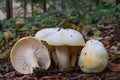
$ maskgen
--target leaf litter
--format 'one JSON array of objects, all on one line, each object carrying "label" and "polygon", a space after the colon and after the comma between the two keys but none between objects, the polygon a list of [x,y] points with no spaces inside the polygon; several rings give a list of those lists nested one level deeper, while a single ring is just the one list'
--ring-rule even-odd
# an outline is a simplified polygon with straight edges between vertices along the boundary
[{"label": "leaf litter", "polygon": [[[85,39],[87,40],[91,38],[94,38],[100,40],[105,46],[110,55],[109,62],[110,60],[110,64],[112,64],[112,68],[111,70],[111,65],[106,68],[103,72],[95,74],[94,73],[90,74],[86,73],[83,73],[79,67],[69,68],[62,70],[60,70],[56,68],[55,69],[53,65],[50,69],[46,70],[42,69],[35,69],[33,74],[31,75],[24,75],[19,73],[15,71],[10,62],[8,57],[4,59],[4,57],[2,58],[0,58],[0,80],[119,80],[120,78],[120,72],[118,70],[120,67],[118,67],[118,64],[120,64],[120,32],[120,28],[118,27],[106,27],[102,25],[102,27],[98,28],[95,34],[95,31],[90,31],[86,36],[85,34]],[[3,41],[5,42],[0,43],[0,56],[4,54],[4,55],[8,53],[11,48],[17,40],[18,39],[27,35],[26,33],[22,34],[22,31],[21,34],[16,35],[17,39],[10,40],[7,42]],[[116,66],[117,64],[117,68]],[[113,64],[114,63],[116,64]]]}]

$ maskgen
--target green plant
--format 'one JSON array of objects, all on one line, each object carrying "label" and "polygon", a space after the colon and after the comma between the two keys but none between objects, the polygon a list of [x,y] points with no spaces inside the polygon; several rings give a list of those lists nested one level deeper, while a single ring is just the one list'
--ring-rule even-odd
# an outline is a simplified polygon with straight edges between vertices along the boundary
[{"label": "green plant", "polygon": [[114,4],[109,3],[101,1],[103,2],[99,3],[101,4],[97,6],[92,8],[93,9],[89,12],[90,13],[83,16],[83,20],[85,23],[85,20],[87,24],[90,24],[94,27],[98,27],[99,24],[109,23],[107,22],[112,21],[116,19],[117,18],[115,17],[120,15],[119,13],[120,13],[118,4],[117,6]]},{"label": "green plant", "polygon": [[120,4],[116,6],[116,14],[115,12],[116,18],[120,18]]},{"label": "green plant", "polygon": [[3,39],[3,34],[4,33],[0,32],[0,43]]},{"label": "green plant", "polygon": [[53,12],[48,12],[43,14],[42,13],[40,18],[41,22],[40,23],[46,27],[57,27],[55,26],[63,20],[67,18],[67,16],[63,13],[65,12],[59,11],[51,11]]},{"label": "green plant", "polygon": [[17,17],[13,18],[12,18],[8,20],[4,19],[3,22],[2,27],[3,29],[8,28],[14,28],[15,26]]},{"label": "green plant", "polygon": [[30,17],[26,18],[26,22],[24,23],[24,27],[27,28],[31,28],[36,25],[39,24],[40,24],[40,22],[38,18],[35,17],[37,16],[32,16],[34,17]]}]

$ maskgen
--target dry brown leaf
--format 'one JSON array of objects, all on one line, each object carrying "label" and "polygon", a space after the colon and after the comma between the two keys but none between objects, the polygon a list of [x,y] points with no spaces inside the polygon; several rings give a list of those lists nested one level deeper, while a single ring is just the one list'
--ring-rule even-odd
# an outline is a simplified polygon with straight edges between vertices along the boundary
[{"label": "dry brown leaf", "polygon": [[106,46],[110,45],[110,41],[106,40],[105,41],[104,39],[103,44]]},{"label": "dry brown leaf", "polygon": [[108,64],[108,66],[111,71],[120,72],[120,64],[116,64],[109,61]]}]

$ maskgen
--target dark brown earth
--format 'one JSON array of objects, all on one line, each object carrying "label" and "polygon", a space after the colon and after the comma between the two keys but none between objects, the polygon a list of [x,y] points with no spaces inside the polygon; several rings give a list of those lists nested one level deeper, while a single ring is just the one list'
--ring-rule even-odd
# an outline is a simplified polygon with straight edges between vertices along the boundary
[{"label": "dark brown earth", "polygon": [[[19,73],[15,71],[11,64],[9,58],[9,54],[8,57],[4,57],[4,59],[1,58],[0,61],[0,80],[35,80],[39,79],[44,80],[120,80],[120,72],[116,72],[112,71],[107,67],[103,72],[95,74],[93,73],[89,74],[85,73],[82,72],[79,67],[64,69],[65,70],[60,70],[56,68],[51,67],[51,68],[46,71],[46,70],[36,68],[34,71],[34,73],[30,75],[24,75]],[[95,38],[96,38],[102,42],[105,46],[109,53],[110,59],[109,57],[109,61],[116,63],[119,63],[120,65],[120,28],[118,27],[106,27],[102,26],[104,27],[98,28],[101,32],[100,36],[94,37]],[[9,50],[18,39],[27,35],[28,34],[18,34],[16,39],[14,40],[12,39],[8,42],[7,43],[5,42],[0,43],[0,55],[5,54],[6,51],[8,50],[9,53]],[[88,34],[85,38],[86,40],[94,36],[92,32],[91,31],[91,35]]]}]

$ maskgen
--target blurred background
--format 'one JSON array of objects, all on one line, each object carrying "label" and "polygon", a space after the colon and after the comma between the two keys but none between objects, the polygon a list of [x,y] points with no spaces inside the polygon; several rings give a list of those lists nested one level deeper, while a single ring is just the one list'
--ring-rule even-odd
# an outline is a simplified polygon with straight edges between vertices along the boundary
[{"label": "blurred background", "polygon": [[[24,17],[24,18],[32,16],[39,15],[44,12],[54,11],[57,10],[61,11],[72,10],[76,10],[87,13],[91,12],[92,9],[100,5],[104,7],[106,6],[106,8],[110,7],[110,6],[113,8],[116,8],[111,6],[116,5],[120,3],[120,0],[0,0],[0,18],[1,20],[6,19],[8,19],[13,18],[18,16],[20,17]],[[110,3],[113,5],[108,5],[103,3],[103,1],[109,3]]]},{"label": "blurred background", "polygon": [[86,31],[91,30],[88,28],[92,27],[96,28],[100,26],[99,25],[111,25],[119,26],[120,24],[120,0],[0,0],[0,42],[5,42],[9,41],[9,38],[14,40],[16,36],[22,36],[17,34],[26,34],[23,36],[30,35],[34,35],[35,32],[43,28],[49,27],[55,27],[60,26],[69,28],[73,28],[79,31],[80,31],[84,28],[86,28]]}]

